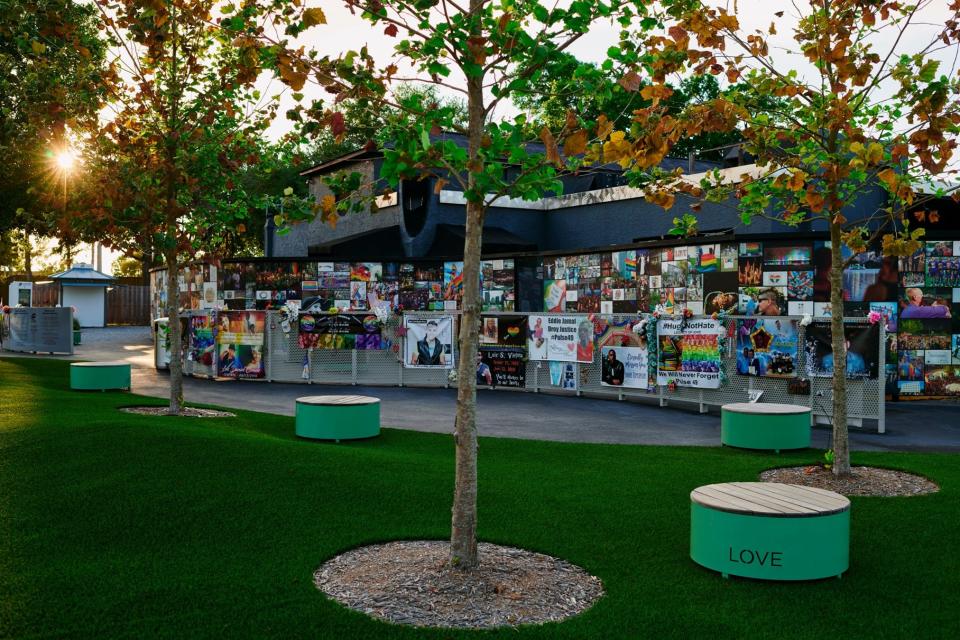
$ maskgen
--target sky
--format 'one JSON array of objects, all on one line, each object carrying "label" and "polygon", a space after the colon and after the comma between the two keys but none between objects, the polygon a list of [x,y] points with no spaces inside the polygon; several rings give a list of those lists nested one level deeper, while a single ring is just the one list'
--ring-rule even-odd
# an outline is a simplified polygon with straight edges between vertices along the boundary
[{"label": "sky", "polygon": [[[796,52],[792,34],[799,17],[798,10],[806,13],[810,2],[777,0],[704,0],[711,6],[725,8],[736,15],[745,34],[760,29],[767,38],[781,68],[796,70],[803,78],[811,79],[817,76],[814,67],[800,54]],[[384,35],[381,28],[375,28],[358,15],[351,14],[341,0],[308,0],[305,5],[322,7],[329,23],[315,27],[300,35],[296,43],[334,58],[349,50],[367,46],[372,55],[385,66],[394,58],[393,47],[401,38],[391,38]],[[926,44],[941,30],[948,15],[947,0],[919,0],[922,5],[909,30],[909,36],[897,43],[896,53],[912,53]],[[599,63],[605,59],[607,49],[618,42],[620,27],[609,22],[599,21],[568,50],[580,59]],[[280,115],[267,132],[274,140],[293,128],[282,114],[295,104],[288,89],[282,97]],[[882,57],[893,47],[897,37],[897,29],[888,26],[871,37],[875,49]],[[957,68],[957,47],[936,52],[931,56],[941,61],[941,72]],[[329,95],[312,83],[304,88],[305,101],[317,98],[328,99]],[[261,84],[265,91],[283,90],[281,82],[264,79]],[[771,22],[776,22],[777,35],[766,34]],[[883,87],[888,96],[894,90],[892,82]],[[510,116],[512,111],[509,107],[500,111],[499,116]],[[410,67],[400,62],[401,73]],[[559,0],[558,5],[569,4],[567,0]],[[774,13],[781,12],[783,16],[778,18]],[[451,91],[444,91],[449,95],[457,95]]]},{"label": "sky", "polygon": [[[314,27],[300,36],[294,44],[315,49],[319,54],[335,58],[349,50],[367,46],[373,57],[385,66],[394,59],[393,48],[401,38],[390,38],[348,9],[342,0],[307,0],[306,5],[321,7],[327,16],[327,24]],[[811,79],[817,74],[811,64],[793,49],[792,31],[798,21],[798,11],[805,11],[809,4],[803,0],[737,0],[705,0],[714,7],[725,7],[737,16],[744,33],[759,29],[765,34],[781,68],[794,69],[804,78]],[[928,43],[943,26],[948,15],[947,0],[919,0],[923,4],[907,37],[898,42],[896,53],[911,53]],[[604,60],[608,48],[618,42],[620,27],[609,22],[598,21],[589,32],[568,50],[580,59],[599,63]],[[265,74],[260,78],[259,87],[264,94],[281,93],[281,106],[278,116],[266,133],[272,139],[277,139],[292,130],[293,126],[283,114],[295,104],[291,91],[280,82]],[[897,29],[884,28],[871,38],[876,50],[883,56],[895,44]],[[932,56],[941,61],[940,72],[957,71],[957,47],[935,52]],[[309,82],[302,92],[306,103],[315,98],[328,99],[329,95],[316,85]],[[105,248],[103,257],[104,271],[110,272],[113,262],[119,255]],[[514,109],[509,104],[494,116],[501,117],[511,116]],[[89,262],[90,248],[85,246],[77,259]],[[770,23],[776,21],[777,35],[766,35]],[[398,65],[402,75],[411,69],[401,61]],[[893,85],[889,84],[883,88],[888,93],[893,92]],[[570,0],[558,0],[558,5],[568,4]],[[774,15],[779,11],[785,12],[781,18]],[[453,91],[443,90],[448,95],[456,95]]]}]

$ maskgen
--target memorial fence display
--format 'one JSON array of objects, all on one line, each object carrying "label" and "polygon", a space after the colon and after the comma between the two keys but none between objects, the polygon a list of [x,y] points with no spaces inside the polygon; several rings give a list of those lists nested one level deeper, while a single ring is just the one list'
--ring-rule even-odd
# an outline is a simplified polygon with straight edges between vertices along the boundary
[{"label": "memorial fence display", "polygon": [[[646,399],[664,406],[674,403],[696,404],[701,412],[733,402],[746,402],[762,391],[761,401],[808,406],[817,420],[828,424],[832,405],[832,379],[822,376],[823,354],[817,355],[821,329],[796,317],[781,317],[769,325],[770,337],[763,336],[766,325],[757,326],[757,317],[694,317],[582,314],[531,314],[488,312],[481,318],[481,334],[498,345],[483,346],[476,355],[478,387],[512,391],[545,392],[624,399]],[[237,345],[230,357],[206,360],[186,357],[183,370],[190,375],[251,378],[257,375],[235,375],[237,367],[248,373],[250,362],[262,362],[265,381],[328,384],[445,387],[457,386],[450,364],[461,356],[453,338],[460,314],[447,312],[390,313],[382,322],[373,314],[359,319],[313,313],[306,329],[315,330],[319,314],[327,326],[378,325],[380,348],[319,348],[301,339],[304,326],[290,322],[285,311],[224,312],[192,310],[190,326],[204,327],[198,334],[199,345],[189,344],[184,352],[194,354],[210,343],[205,327],[246,327],[251,330],[241,339],[233,331],[215,336],[218,345]],[[884,323],[871,324],[868,318],[846,319],[848,335],[855,336],[848,360],[863,361],[867,375],[855,374],[848,381],[848,411],[851,424],[876,419],[878,431],[884,431]],[[590,360],[579,360],[576,352],[568,361],[537,357],[538,341],[545,339],[539,329],[551,324],[576,326],[573,351],[586,355],[578,335],[588,328]],[[755,364],[754,373],[742,373],[745,359],[778,363],[776,375],[757,375],[762,366]],[[252,343],[259,354],[235,364],[244,342]],[[421,364],[428,354],[436,359],[432,365]],[[672,343],[670,349],[660,348],[664,338]],[[657,330],[658,324],[667,330],[661,337]],[[262,342],[256,336],[262,326]],[[753,350],[744,346],[749,339]]]},{"label": "memorial fence display", "polygon": [[[728,239],[712,243],[674,246],[644,246],[616,251],[487,259],[481,261],[481,309],[486,312],[522,311],[534,314],[631,314],[660,310],[666,314],[707,316],[720,312],[756,317],[766,323],[772,318],[811,316],[820,323],[831,316],[829,269],[831,248],[828,241],[788,237],[778,241]],[[960,241],[931,240],[912,257],[888,257],[875,246],[854,256],[842,249],[851,262],[843,274],[845,318],[880,316],[885,324],[884,365],[876,373],[885,379],[885,393],[898,398],[960,397]],[[396,262],[238,259],[222,261],[218,267],[191,265],[178,280],[187,288],[180,295],[181,306],[192,309],[275,310],[288,305],[310,311],[337,311],[364,314],[381,305],[405,312],[458,312],[462,287],[462,263],[418,258]],[[540,347],[528,353],[528,359],[570,363],[593,360],[593,354],[576,352],[576,327],[540,325]],[[740,374],[759,378],[789,376],[795,355],[778,350],[777,360],[757,355]],[[162,270],[153,272],[157,305],[164,299]],[[554,364],[555,374],[571,385],[568,374]],[[341,340],[318,335],[317,340]],[[564,356],[558,350],[575,348]]]}]

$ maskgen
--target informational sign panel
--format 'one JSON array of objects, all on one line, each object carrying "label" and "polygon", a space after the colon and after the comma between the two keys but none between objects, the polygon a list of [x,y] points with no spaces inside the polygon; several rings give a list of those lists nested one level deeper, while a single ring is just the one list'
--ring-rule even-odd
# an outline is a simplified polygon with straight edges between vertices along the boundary
[{"label": "informational sign panel", "polygon": [[72,310],[68,308],[29,308],[12,308],[7,316],[9,336],[4,340],[4,348],[11,351],[59,353],[73,354],[72,325]]}]

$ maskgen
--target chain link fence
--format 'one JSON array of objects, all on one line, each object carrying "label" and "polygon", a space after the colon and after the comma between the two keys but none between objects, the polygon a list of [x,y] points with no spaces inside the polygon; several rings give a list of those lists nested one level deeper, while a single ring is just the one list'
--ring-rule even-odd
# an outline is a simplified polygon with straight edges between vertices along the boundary
[{"label": "chain link fence", "polygon": [[[500,390],[552,393],[613,399],[655,402],[661,406],[694,404],[702,414],[728,403],[750,401],[752,393],[763,391],[761,402],[797,404],[810,407],[815,421],[830,425],[832,408],[832,378],[807,376],[809,355],[803,347],[806,343],[806,326],[798,326],[799,347],[795,364],[798,377],[810,380],[810,394],[790,393],[789,379],[737,374],[736,320],[757,317],[729,316],[726,321],[728,339],[722,356],[728,381],[718,389],[704,389],[679,386],[672,390],[660,384],[649,390],[602,385],[601,349],[596,348],[591,363],[571,363],[576,370],[577,388],[573,390],[552,384],[548,361],[526,360],[525,388]],[[381,330],[385,348],[376,350],[302,349],[299,344],[296,322],[287,332],[283,330],[279,311],[267,311],[264,345],[265,380],[277,382],[334,385],[453,387],[449,369],[405,368],[402,361],[404,351],[403,316],[391,315]],[[876,421],[878,433],[885,432],[885,335],[883,323],[879,323],[878,376],[866,379],[847,379],[848,420],[852,426],[863,426],[865,420]],[[207,365],[189,360],[184,363],[185,374],[201,377],[215,377],[217,359],[213,357],[213,364]],[[414,312],[405,314],[415,319],[450,316],[459,317],[459,312]],[[637,321],[637,315],[599,315],[612,324]],[[869,322],[866,318],[846,318],[847,326],[864,326]],[[547,315],[505,312],[482,314],[486,316],[510,316]],[[210,315],[214,311],[197,310],[188,312],[192,316]],[[800,320],[799,317],[781,316],[782,321]],[[457,360],[461,357],[454,339],[453,349]]]}]

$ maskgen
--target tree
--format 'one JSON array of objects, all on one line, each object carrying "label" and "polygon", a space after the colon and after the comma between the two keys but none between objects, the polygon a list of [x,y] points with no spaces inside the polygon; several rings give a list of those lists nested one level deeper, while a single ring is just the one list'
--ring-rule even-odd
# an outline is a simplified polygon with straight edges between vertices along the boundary
[{"label": "tree", "polygon": [[[782,52],[770,45],[767,38],[785,29],[782,10],[774,14],[767,32],[744,33],[736,16],[725,9],[708,7],[697,0],[675,1],[667,36],[651,37],[646,43],[659,84],[654,91],[667,92],[663,79],[688,61],[696,72],[724,73],[738,87],[703,106],[692,107],[676,118],[648,117],[630,133],[641,154],[628,143],[610,148],[611,155],[632,165],[633,182],[649,186],[653,198],[669,208],[677,191],[718,200],[735,195],[744,224],[761,215],[791,226],[810,223],[829,231],[831,246],[832,347],[834,356],[832,414],[835,475],[850,473],[847,421],[847,363],[843,318],[843,272],[859,253],[880,240],[885,255],[909,255],[920,248],[923,229],[911,228],[911,215],[937,217],[937,212],[923,210],[929,197],[943,197],[950,191],[937,184],[936,177],[949,174],[960,125],[960,82],[954,69],[942,73],[936,54],[943,51],[952,60],[960,39],[960,2],[953,0],[948,9],[931,1],[903,4],[881,0],[813,0],[803,7],[791,38],[812,68],[810,81],[784,64]],[[736,185],[722,184],[718,175],[692,186],[651,170],[646,161],[644,140],[654,136],[670,143],[692,133],[738,127],[759,169],[756,175],[743,175]],[[886,193],[885,203],[861,216],[852,216],[878,188]],[[935,18],[945,25],[923,39],[924,10],[941,10]],[[678,234],[695,232],[698,218],[689,212],[676,220]],[[879,50],[878,38],[889,32],[893,45]],[[845,259],[842,248],[853,254]]]},{"label": "tree", "polygon": [[143,276],[143,266],[141,262],[135,258],[122,256],[116,259],[113,264],[112,269],[112,275],[116,277],[135,278]]},{"label": "tree", "polygon": [[170,364],[170,414],[179,414],[182,406],[182,365],[179,349],[182,341],[178,307],[180,266],[202,254],[216,255],[232,232],[242,232],[250,209],[249,199],[235,178],[236,171],[259,162],[257,142],[275,108],[275,101],[263,99],[253,87],[261,65],[255,49],[225,38],[210,22],[211,0],[95,0],[118,56],[111,62],[124,73],[109,86],[113,116],[91,135],[85,154],[86,176],[82,204],[65,215],[64,225],[78,233],[97,234],[104,243],[134,257],[143,246],[156,248],[167,271],[167,312],[171,344],[176,350]]},{"label": "tree", "polygon": [[[618,82],[618,78],[602,65],[582,62],[570,53],[563,53],[549,60],[537,77],[537,86],[529,93],[519,93],[512,101],[528,115],[530,131],[538,131],[545,125],[555,130],[561,127],[568,112],[573,111],[587,121],[597,121],[602,114],[617,130],[631,127],[635,110],[650,107],[651,101],[640,94],[641,86]],[[664,102],[667,114],[676,115],[692,104],[705,104],[721,95],[720,84],[714,76],[708,74],[683,77],[675,87],[669,85],[673,93]],[[702,159],[722,159],[724,151],[710,151],[737,142],[741,139],[735,130],[699,134],[678,140],[670,147],[673,157],[683,157],[692,152]],[[588,74],[595,89],[588,92],[583,91],[584,79]]]},{"label": "tree", "polygon": [[[53,155],[68,144],[70,133],[95,124],[105,96],[105,83],[112,77],[112,71],[105,63],[106,45],[97,28],[96,11],[92,6],[70,0],[0,0],[0,155],[4,160],[4,170],[0,182],[0,234],[6,233],[7,241],[18,244],[28,272],[32,271],[29,237],[55,234],[53,213],[61,208],[61,191]],[[12,229],[20,230],[15,237],[7,233]]]},{"label": "tree", "polygon": [[[458,340],[461,355],[477,351],[480,307],[479,268],[483,220],[493,198],[504,196],[535,200],[548,191],[562,191],[559,173],[583,168],[582,156],[590,139],[610,126],[606,119],[592,123],[569,111],[560,126],[540,128],[536,145],[527,137],[526,116],[496,117],[496,109],[520,94],[535,92],[538,75],[546,64],[567,50],[597,22],[606,19],[627,28],[644,9],[644,2],[577,1],[561,8],[552,2],[494,3],[481,0],[410,3],[403,0],[345,0],[346,8],[357,11],[386,37],[397,38],[394,59],[377,62],[366,48],[333,59],[298,50],[288,39],[269,41],[260,26],[261,13],[252,18],[251,1],[223,20],[225,28],[260,37],[281,78],[296,91],[312,78],[333,96],[333,104],[306,114],[341,139],[350,127],[338,105],[343,98],[363,99],[379,108],[391,108],[397,116],[389,115],[382,136],[392,144],[383,149],[384,159],[380,177],[396,188],[400,180],[434,176],[438,190],[450,182],[462,188],[466,198],[462,309]],[[477,568],[477,472],[476,379],[472,357],[460,357],[457,375],[457,407],[454,435],[456,457],[450,565],[466,570]],[[307,28],[327,22],[319,8],[305,8],[291,17],[287,3],[264,1],[260,6],[294,38]],[[398,95],[390,89],[398,81],[430,86],[461,97],[467,107],[465,123],[460,121],[460,110],[420,94]],[[320,218],[332,222],[356,206],[349,199],[330,197],[321,202]],[[632,46],[611,48],[612,65],[637,62],[639,54]],[[362,187],[355,176],[333,181],[336,189],[356,191]],[[463,134],[467,148],[442,134],[449,131]],[[589,73],[582,90],[592,91]],[[656,24],[651,18],[643,26]]]}]

